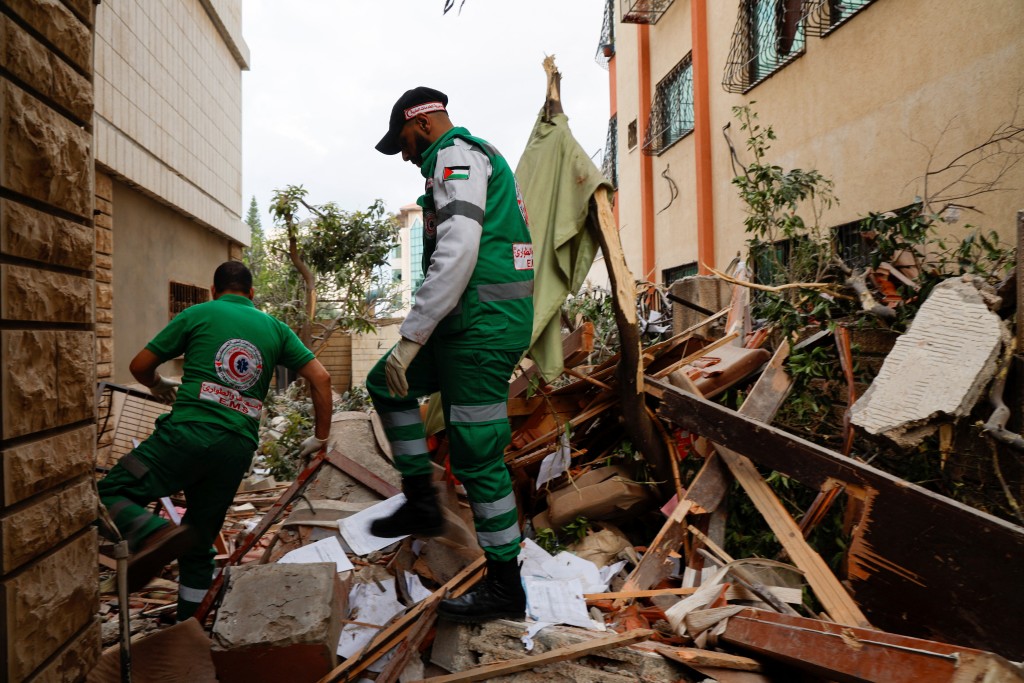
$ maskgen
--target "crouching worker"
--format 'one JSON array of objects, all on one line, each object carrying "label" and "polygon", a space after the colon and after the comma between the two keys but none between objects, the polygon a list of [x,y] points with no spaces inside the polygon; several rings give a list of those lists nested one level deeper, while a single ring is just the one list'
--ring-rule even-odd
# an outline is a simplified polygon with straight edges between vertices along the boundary
[{"label": "crouching worker", "polygon": [[505,160],[489,143],[450,123],[445,94],[423,86],[406,92],[392,108],[389,131],[375,148],[388,156],[398,154],[421,169],[426,191],[418,202],[424,210],[423,240],[425,277],[413,307],[400,329],[402,338],[372,370],[365,384],[386,429],[407,501],[392,517],[376,520],[370,528],[376,536],[439,535],[444,530],[417,398],[440,391],[450,448],[451,470],[465,487],[473,513],[478,542],[487,556],[486,579],[460,598],[440,602],[438,614],[448,619],[467,622],[525,617],[525,597],[517,558],[521,539],[516,502],[503,456],[511,436],[506,407],[510,375],[530,342],[533,317],[533,262],[527,219],[513,173]]},{"label": "crouching worker", "polygon": [[[257,447],[260,412],[276,365],[296,369],[309,385],[315,413],[315,432],[300,445],[304,457],[320,449],[328,439],[332,407],[330,375],[286,324],[254,308],[252,276],[243,263],[231,261],[217,267],[211,289],[213,300],[182,310],[130,363],[131,374],[155,395],[175,404],[171,412],[161,417],[153,434],[116,464],[98,485],[101,500],[129,545],[128,591],[138,591],[168,563],[177,557],[180,571],[177,617],[180,622],[193,615],[213,581],[215,551],[211,548]],[[180,527],[147,511],[149,503],[183,490],[188,508]],[[156,371],[159,364],[185,354],[181,383],[160,376]]]}]

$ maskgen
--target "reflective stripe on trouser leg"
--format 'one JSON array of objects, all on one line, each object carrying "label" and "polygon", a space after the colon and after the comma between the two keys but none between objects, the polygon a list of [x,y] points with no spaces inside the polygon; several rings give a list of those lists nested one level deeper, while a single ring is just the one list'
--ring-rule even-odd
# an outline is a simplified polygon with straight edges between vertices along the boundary
[{"label": "reflective stripe on trouser leg", "polygon": [[188,619],[194,615],[208,591],[208,588],[193,588],[179,583],[178,590],[177,619],[179,622]]},{"label": "reflective stripe on trouser leg", "polygon": [[367,377],[366,388],[380,416],[395,459],[395,466],[403,476],[415,476],[429,474],[433,471],[429,456],[425,431],[416,397],[433,391],[433,383],[430,379],[434,372],[430,359],[431,354],[425,346],[413,361],[406,374],[410,387],[409,394],[402,398],[389,396],[387,388],[384,368],[388,355],[379,360]]},{"label": "reflective stripe on trouser leg", "polygon": [[169,523],[152,514],[147,508],[144,502],[156,499],[162,484],[150,475],[149,469],[136,455],[134,450],[122,458],[98,484],[100,498],[121,534],[128,542],[130,551],[135,552],[144,538]]},{"label": "reflective stripe on trouser leg", "polygon": [[473,512],[478,541],[488,557],[502,561],[518,556],[521,536],[516,505],[509,473],[503,461],[503,451],[510,438],[505,400],[498,403],[475,405],[452,403],[449,408],[449,428],[453,471],[465,487]]}]

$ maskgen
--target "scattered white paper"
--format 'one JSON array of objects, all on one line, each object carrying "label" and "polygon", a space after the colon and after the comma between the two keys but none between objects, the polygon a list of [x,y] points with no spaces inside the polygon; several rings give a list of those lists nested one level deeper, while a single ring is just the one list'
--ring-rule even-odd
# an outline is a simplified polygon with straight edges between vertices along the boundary
[{"label": "scattered white paper", "polygon": [[533,639],[540,630],[552,625],[551,623],[543,622],[534,622],[529,625],[526,633],[522,636],[521,640],[525,647],[526,651],[532,651],[535,644]]},{"label": "scattered white paper", "polygon": [[384,538],[376,536],[370,531],[370,524],[377,519],[390,516],[406,502],[405,494],[400,493],[395,496],[338,521],[338,526],[341,534],[349,547],[355,555],[363,556],[386,547],[406,537],[402,536],[390,538]]},{"label": "scattered white paper", "polygon": [[542,565],[548,577],[560,580],[576,579],[580,582],[582,593],[588,593],[603,592],[607,586],[607,582],[602,581],[599,569],[593,562],[579,557],[570,552],[562,551]]},{"label": "scattered white paper", "polygon": [[338,572],[351,571],[354,567],[343,550],[336,536],[332,536],[289,552],[279,559],[277,563],[304,563],[335,562]]},{"label": "scattered white paper", "polygon": [[559,444],[557,449],[542,460],[538,474],[535,488],[539,489],[546,483],[558,477],[568,470],[571,460],[571,451],[569,443],[569,437],[567,432],[563,432],[559,440]]},{"label": "scattered white paper", "polygon": [[579,579],[558,580],[535,577],[524,577],[524,583],[527,595],[527,613],[531,618],[542,622],[566,624],[590,629],[595,627],[595,623],[590,617],[583,596],[583,591]]},{"label": "scattered white paper", "polygon": [[396,592],[394,579],[387,579],[380,582],[383,592],[377,583],[355,583],[350,591],[348,620],[355,623],[346,623],[342,630],[337,649],[337,655],[347,658],[359,652],[392,617],[405,609],[398,601]]},{"label": "scattered white paper", "polygon": [[599,569],[600,579],[604,586],[608,586],[611,581],[626,565],[626,561],[622,560],[611,565],[608,565]]},{"label": "scattered white paper", "polygon": [[413,601],[417,603],[432,595],[432,592],[423,586],[418,575],[408,572],[403,572],[408,594]]},{"label": "scattered white paper", "polygon": [[552,556],[531,539],[528,538],[524,540],[519,557],[521,561],[521,576],[536,576],[545,577],[549,576],[546,569],[544,567],[545,563],[551,560]]}]

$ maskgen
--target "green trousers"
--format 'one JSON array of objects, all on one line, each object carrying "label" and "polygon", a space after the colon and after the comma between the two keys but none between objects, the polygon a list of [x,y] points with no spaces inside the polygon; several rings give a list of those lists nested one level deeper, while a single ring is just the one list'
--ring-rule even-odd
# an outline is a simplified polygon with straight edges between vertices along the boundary
[{"label": "green trousers", "polygon": [[131,452],[123,457],[98,484],[100,497],[121,533],[128,541],[130,550],[135,551],[146,537],[170,522],[150,513],[146,506],[162,497],[184,491],[187,509],[182,523],[191,525],[196,533],[196,543],[179,558],[179,582],[178,619],[184,620],[193,614],[212,583],[215,553],[213,543],[221,529],[226,513],[249,466],[254,452],[252,441],[217,425],[197,422],[174,423],[168,419],[161,419],[152,435]]},{"label": "green trousers", "polygon": [[388,396],[384,368],[389,353],[377,363],[368,376],[366,386],[385,427],[397,467],[403,476],[427,475],[433,473],[416,398],[440,391],[450,448],[451,470],[464,486],[472,509],[478,540],[487,557],[503,562],[518,556],[521,535],[510,475],[503,459],[504,451],[512,437],[507,415],[508,381],[523,352],[480,349],[441,348],[430,340],[418,353],[406,373],[410,393],[404,398]]}]

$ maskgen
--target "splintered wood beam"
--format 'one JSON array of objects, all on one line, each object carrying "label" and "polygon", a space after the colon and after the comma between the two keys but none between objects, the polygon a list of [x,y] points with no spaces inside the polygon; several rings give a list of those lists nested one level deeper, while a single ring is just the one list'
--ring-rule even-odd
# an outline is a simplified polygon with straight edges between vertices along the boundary
[{"label": "splintered wood beam", "polygon": [[556,649],[540,654],[478,667],[461,672],[428,678],[417,683],[452,683],[484,680],[555,663],[574,660],[589,654],[632,644],[649,638],[654,632],[648,629],[637,629],[624,633],[603,637]]},{"label": "splintered wood beam", "polygon": [[694,648],[677,648],[665,646],[658,646],[655,651],[669,659],[690,666],[707,666],[742,671],[761,672],[762,667],[759,661],[750,658],[737,655]]},{"label": "splintered wood beam", "polygon": [[436,609],[439,602],[446,597],[458,597],[470,589],[482,576],[486,558],[481,556],[429,596],[418,603],[378,632],[362,650],[346,660],[322,678],[318,683],[334,683],[357,680],[360,674],[404,639],[418,634],[417,626],[423,618],[429,619]]},{"label": "splintered wood beam", "polygon": [[887,683],[917,683],[921,681],[959,683],[978,681],[1020,681],[1020,672],[1006,660],[990,653],[970,648],[861,628],[850,627],[797,616],[782,615],[755,609],[749,609],[729,618],[719,640],[800,669],[827,680]]},{"label": "splintered wood beam", "polygon": [[592,195],[588,220],[588,227],[598,240],[604,255],[613,294],[612,301],[619,335],[621,360],[618,365],[617,374],[625,430],[636,449],[640,451],[651,465],[662,492],[668,497],[672,492],[672,471],[668,449],[655,430],[652,419],[647,413],[644,391],[643,364],[636,306],[637,296],[635,281],[626,262],[607,190],[602,186]]},{"label": "splintered wood beam", "polygon": [[865,506],[848,548],[847,580],[865,616],[878,628],[989,649],[1011,660],[1024,659],[1024,640],[1019,637],[1024,624],[1024,591],[993,588],[1020,586],[1020,567],[1024,566],[1024,528],[995,517],[719,405],[686,393],[662,381],[647,379],[651,391],[662,398],[657,414],[685,428],[817,490],[839,484]]}]

